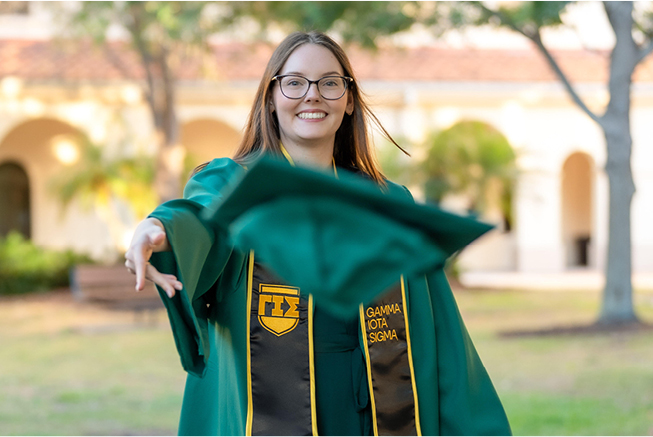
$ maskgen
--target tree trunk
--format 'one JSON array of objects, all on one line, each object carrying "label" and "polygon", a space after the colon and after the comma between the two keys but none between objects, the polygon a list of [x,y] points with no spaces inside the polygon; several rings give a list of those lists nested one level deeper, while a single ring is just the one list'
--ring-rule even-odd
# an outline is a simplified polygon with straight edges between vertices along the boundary
[{"label": "tree trunk", "polygon": [[157,148],[157,159],[155,180],[154,185],[159,201],[163,202],[177,198],[181,195],[181,175],[184,163],[184,149],[179,143],[179,130],[176,117],[175,106],[176,101],[175,88],[175,79],[168,65],[169,59],[168,49],[164,40],[149,41],[143,36],[146,30],[143,20],[145,4],[137,2],[129,2],[129,8],[131,20],[129,28],[136,48],[141,57],[146,76],[145,95],[152,114],[155,131],[155,140]]},{"label": "tree trunk", "polygon": [[602,307],[598,323],[604,324],[617,324],[637,321],[633,306],[631,273],[631,204],[635,189],[632,176],[630,159],[632,142],[627,118],[626,120],[616,120],[612,123],[605,123],[614,127],[605,129],[605,135],[608,152],[608,161],[606,167],[606,171],[609,181],[609,229],[605,287],[603,291]]},{"label": "tree trunk", "polygon": [[566,76],[542,42],[539,27],[533,30],[527,25],[521,27],[505,14],[491,10],[477,2],[482,11],[497,18],[505,25],[532,40],[547,60],[574,102],[593,120],[600,125],[604,133],[607,149],[607,158],[606,171],[609,181],[609,228],[607,262],[605,272],[606,280],[598,324],[615,324],[636,322],[637,318],[634,311],[632,295],[631,228],[631,205],[635,190],[631,167],[631,157],[632,141],[630,126],[631,87],[632,75],[638,63],[649,53],[653,52],[653,41],[640,49],[633,37],[633,5],[632,1],[624,2],[607,1],[602,3],[616,37],[616,44],[611,53],[609,87],[610,101],[604,115],[599,117],[590,110],[576,92]]},{"label": "tree trunk", "polygon": [[168,54],[166,49],[162,47],[162,51],[157,58],[158,69],[161,75],[157,88],[152,91],[158,94],[154,100],[156,102],[155,117],[156,136],[159,143],[155,182],[155,189],[161,201],[163,202],[177,198],[181,196],[181,179],[184,166],[185,150],[179,142],[179,128],[175,108],[176,101],[175,82],[168,65]]},{"label": "tree trunk", "polygon": [[171,140],[162,130],[157,127],[156,136],[158,144],[158,149],[155,182],[155,190],[161,202],[164,202],[181,197],[181,183],[185,154],[183,147],[176,141]]},{"label": "tree trunk", "polygon": [[635,189],[631,168],[632,139],[630,129],[630,108],[631,104],[630,91],[633,71],[638,62],[639,50],[632,37],[632,3],[604,2],[605,9],[616,36],[616,43],[611,55],[609,87],[610,99],[607,110],[600,121],[605,136],[607,148],[607,158],[606,171],[609,181],[609,230],[605,288],[603,292],[602,307],[598,322],[602,324],[617,324],[637,321],[633,305],[632,293],[631,230],[631,204]]}]

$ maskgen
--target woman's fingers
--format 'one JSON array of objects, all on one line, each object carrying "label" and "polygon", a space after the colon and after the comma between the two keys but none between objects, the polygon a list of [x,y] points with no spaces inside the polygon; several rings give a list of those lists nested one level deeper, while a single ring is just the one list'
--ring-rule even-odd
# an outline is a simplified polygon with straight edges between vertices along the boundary
[{"label": "woman's fingers", "polygon": [[138,292],[145,287],[145,279],[151,280],[164,289],[169,296],[173,296],[176,290],[181,290],[181,284],[174,276],[168,275],[163,275],[148,263],[153,253],[168,249],[167,237],[165,231],[159,221],[154,219],[146,219],[139,224],[136,229],[130,246],[125,256],[126,260],[125,265],[136,277],[136,283],[135,287]]},{"label": "woman's fingers", "polygon": [[129,272],[136,275],[136,283],[135,287],[136,291],[142,290],[144,286],[144,280],[141,279],[145,276],[145,268],[143,265],[140,270],[140,275],[139,273],[139,269],[137,266],[141,263],[137,263],[128,257],[128,254],[126,257],[125,265]]},{"label": "woman's fingers", "polygon": [[148,259],[145,258],[142,253],[137,252],[134,258],[134,266],[133,268],[135,272],[136,278],[136,290],[140,291],[144,288],[146,275],[146,268],[148,264]]},{"label": "woman's fingers", "polygon": [[172,275],[165,275],[160,273],[155,267],[148,263],[146,269],[147,278],[151,280],[158,285],[165,291],[169,298],[172,298],[175,294],[175,288],[181,289],[181,283]]},{"label": "woman's fingers", "polygon": [[135,274],[135,267],[134,263],[130,259],[126,259],[125,263],[125,267],[127,268],[130,273]]},{"label": "woman's fingers", "polygon": [[[146,271],[149,260],[152,254],[153,248],[155,245],[154,240],[157,239],[165,238],[165,234],[159,231],[155,231],[144,235],[145,238],[140,238],[134,246],[134,250],[132,255],[134,264],[134,269],[136,276],[136,290],[139,291],[143,289],[145,285],[145,281],[147,272]],[[157,234],[163,234],[163,237],[155,235]]]},{"label": "woman's fingers", "polygon": [[178,281],[176,276],[175,275],[167,274],[162,274],[162,275],[167,281],[171,283],[176,290],[181,290],[183,287],[182,282]]},{"label": "woman's fingers", "polygon": [[[145,269],[144,278],[153,282],[161,287],[169,297],[173,297],[175,294],[175,290],[182,290],[183,286],[181,282],[177,280],[175,275],[160,273],[155,267],[148,263],[147,262]],[[136,268],[135,262],[126,259],[125,265],[130,272],[134,273]],[[143,287],[139,288],[137,283],[137,290],[140,291],[145,287],[143,282]]]},{"label": "woman's fingers", "polygon": [[148,236],[153,249],[157,247],[162,244],[166,239],[166,233],[160,230],[156,230],[156,231],[151,232]]}]

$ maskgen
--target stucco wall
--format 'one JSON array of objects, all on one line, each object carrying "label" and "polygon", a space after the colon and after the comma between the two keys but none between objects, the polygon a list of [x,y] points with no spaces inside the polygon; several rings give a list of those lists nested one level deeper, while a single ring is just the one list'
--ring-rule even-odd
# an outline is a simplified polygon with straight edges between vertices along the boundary
[{"label": "stucco wall", "polygon": [[[567,268],[563,234],[562,171],[565,160],[576,151],[592,157],[592,175],[590,268],[603,268],[607,243],[607,180],[604,173],[605,147],[600,129],[570,102],[562,89],[557,84],[419,83],[388,83],[369,81],[361,84],[383,124],[393,136],[404,138],[416,161],[424,154],[423,142],[433,130],[443,129],[460,120],[473,119],[487,122],[505,134],[518,154],[520,173],[514,204],[515,222],[510,235],[496,231],[473,245],[462,258],[464,268],[482,270],[516,270],[528,272],[557,272]],[[32,192],[33,237],[36,242],[48,246],[70,246],[99,256],[108,253],[118,239],[125,245],[134,223],[127,222],[121,235],[112,235],[105,219],[74,204],[61,220],[60,207],[48,191],[52,175],[66,169],[52,154],[49,143],[55,135],[80,131],[99,142],[118,144],[116,137],[124,134],[113,128],[117,116],[131,137],[126,150],[153,152],[152,125],[148,111],[140,95],[123,84],[115,85],[113,94],[109,85],[84,90],[42,84],[23,86],[18,95],[0,100],[0,162],[14,160],[23,165],[29,175]],[[239,140],[257,84],[248,82],[233,84],[181,84],[179,95],[179,116],[182,138],[190,151],[204,160],[232,153]],[[633,168],[637,189],[633,207],[633,259],[635,270],[653,271],[653,228],[649,224],[653,211],[653,124],[653,90],[639,87],[632,113],[634,147]],[[578,87],[590,101],[598,99],[597,86]]]}]

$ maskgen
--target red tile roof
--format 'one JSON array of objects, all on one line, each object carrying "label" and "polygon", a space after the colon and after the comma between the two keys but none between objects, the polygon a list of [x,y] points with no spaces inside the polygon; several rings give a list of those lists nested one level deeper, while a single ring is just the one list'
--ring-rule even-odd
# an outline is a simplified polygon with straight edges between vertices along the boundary
[{"label": "red tile roof", "polygon": [[[461,81],[544,82],[557,80],[541,55],[534,50],[496,50],[426,48],[380,50],[375,53],[354,48],[347,49],[358,79],[388,81]],[[145,78],[138,55],[125,44],[113,43],[103,47],[96,47],[89,43],[75,44],[52,41],[0,40],[0,77],[11,75],[31,80],[80,81],[102,81],[129,78]],[[254,80],[259,79],[274,47],[265,44],[249,45],[235,43],[212,46],[213,56],[204,64],[195,56],[182,60],[178,72],[178,78],[188,80],[214,78],[230,80]],[[554,56],[573,82],[607,82],[609,52],[569,51],[555,51]],[[649,56],[637,69],[634,79],[641,82],[653,82],[653,56]]]}]

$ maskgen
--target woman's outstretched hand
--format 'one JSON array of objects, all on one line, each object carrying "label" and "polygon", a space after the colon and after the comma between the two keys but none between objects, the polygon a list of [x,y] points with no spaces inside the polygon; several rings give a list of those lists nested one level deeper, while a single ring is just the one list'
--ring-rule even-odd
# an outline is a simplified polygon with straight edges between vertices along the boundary
[{"label": "woman's outstretched hand", "polygon": [[181,290],[183,286],[174,275],[160,273],[156,268],[149,263],[152,253],[170,250],[165,230],[162,224],[158,219],[152,218],[147,218],[140,223],[136,229],[128,250],[125,255],[126,260],[125,265],[130,272],[136,275],[136,291],[140,291],[144,288],[146,279],[150,280],[161,287],[171,299],[175,294],[175,290]]}]

